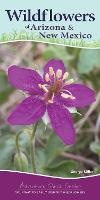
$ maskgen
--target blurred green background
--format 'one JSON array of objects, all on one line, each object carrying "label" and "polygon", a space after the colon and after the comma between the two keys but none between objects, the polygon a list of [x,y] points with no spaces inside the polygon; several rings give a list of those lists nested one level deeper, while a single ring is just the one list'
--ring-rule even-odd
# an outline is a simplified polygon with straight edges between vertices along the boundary
[{"label": "blurred green background", "polygon": [[[0,44],[0,170],[19,170],[23,171],[32,172],[32,169],[30,159],[30,135],[32,131],[32,126],[9,126],[6,121],[7,116],[16,105],[24,98],[24,94],[20,91],[11,86],[7,78],[7,73],[8,67],[14,64],[19,66],[30,67],[34,69],[42,71],[45,64],[49,59],[55,58],[62,59],[71,75],[78,82],[83,83],[96,91],[96,102],[88,107],[81,110],[77,110],[83,115],[73,114],[74,119],[77,137],[77,141],[75,145],[71,146],[65,146],[51,128],[49,124],[47,125],[41,120],[38,126],[36,133],[35,151],[36,153],[36,163],[37,173],[42,174],[54,176],[67,177],[77,177],[91,175],[100,173],[100,49],[89,49],[69,47],[58,45],[53,45],[44,43],[28,42],[12,42],[10,43]],[[16,153],[16,134],[21,130],[21,135],[19,140],[21,152],[23,152],[25,156],[25,167],[23,170],[19,169],[14,161]]]}]

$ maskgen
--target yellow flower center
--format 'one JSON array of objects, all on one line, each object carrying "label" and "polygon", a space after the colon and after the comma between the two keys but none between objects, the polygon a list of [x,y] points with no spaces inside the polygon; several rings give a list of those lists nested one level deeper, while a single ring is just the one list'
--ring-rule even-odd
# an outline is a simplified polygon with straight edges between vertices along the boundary
[{"label": "yellow flower center", "polygon": [[69,79],[69,80],[66,81],[66,79],[68,79],[69,73],[67,72],[66,71],[62,77],[62,70],[60,69],[57,70],[56,73],[54,72],[53,67],[49,67],[49,73],[46,73],[45,78],[45,80],[47,84],[41,84],[37,85],[45,92],[45,100],[49,103],[53,103],[54,101],[53,102],[55,94],[60,93],[60,94],[63,98],[68,99],[74,100],[75,98],[70,91],[69,91],[65,89],[62,88],[65,86],[73,83],[74,81],[73,79]]}]

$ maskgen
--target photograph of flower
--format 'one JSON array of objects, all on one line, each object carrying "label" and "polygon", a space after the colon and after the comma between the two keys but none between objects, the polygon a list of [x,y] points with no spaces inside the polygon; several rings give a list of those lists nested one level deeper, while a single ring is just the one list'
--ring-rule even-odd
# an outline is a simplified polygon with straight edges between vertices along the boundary
[{"label": "photograph of flower", "polygon": [[0,44],[0,170],[4,170],[21,171],[46,175],[60,177],[80,177],[98,174],[100,171],[100,91],[100,49],[89,49],[63,46],[59,45],[29,41],[25,42],[18,41]]}]

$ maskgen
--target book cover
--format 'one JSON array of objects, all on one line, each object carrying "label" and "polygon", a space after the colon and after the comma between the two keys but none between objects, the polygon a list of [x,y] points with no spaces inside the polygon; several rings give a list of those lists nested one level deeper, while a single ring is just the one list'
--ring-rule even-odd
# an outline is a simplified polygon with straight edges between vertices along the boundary
[{"label": "book cover", "polygon": [[61,199],[81,200],[85,199],[100,200],[100,192],[99,188],[100,180],[100,37],[99,22],[100,18],[99,7],[99,2],[96,0],[91,2],[85,0],[82,2],[78,1],[66,1],[62,0],[61,2],[53,1],[47,2],[46,0],[42,1],[18,1],[14,2],[2,2],[0,9],[0,106],[0,195],[2,200],[10,199],[11,200],[18,200]]}]

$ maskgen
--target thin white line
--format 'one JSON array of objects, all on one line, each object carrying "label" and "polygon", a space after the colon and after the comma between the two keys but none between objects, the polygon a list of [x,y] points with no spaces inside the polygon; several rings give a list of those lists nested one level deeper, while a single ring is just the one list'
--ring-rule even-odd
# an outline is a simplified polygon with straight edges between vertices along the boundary
[{"label": "thin white line", "polygon": [[54,43],[46,41],[42,41],[40,40],[41,41],[37,40],[39,41],[33,40],[12,40],[14,41],[10,40],[12,41],[9,40],[8,41],[2,42],[0,42],[0,44],[10,43],[15,42],[32,42],[43,43],[55,45],[62,46],[64,46],[76,48],[89,49],[100,49],[100,47],[82,47],[71,45],[62,44]]},{"label": "thin white line", "polygon": [[54,176],[55,177],[46,175],[39,174],[35,174],[28,172],[15,171],[9,170],[0,170],[0,172],[10,172],[17,173],[15,172],[20,173],[27,174],[31,175],[40,176],[53,178],[60,179],[65,179],[63,180],[72,179],[77,179],[90,178],[98,176],[100,176],[100,174],[87,176],[83,177],[78,177],[74,178],[70,177],[72,178],[66,177],[67,178],[62,177],[58,177]]}]

